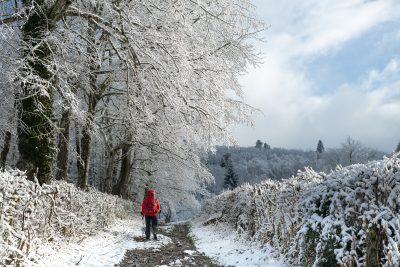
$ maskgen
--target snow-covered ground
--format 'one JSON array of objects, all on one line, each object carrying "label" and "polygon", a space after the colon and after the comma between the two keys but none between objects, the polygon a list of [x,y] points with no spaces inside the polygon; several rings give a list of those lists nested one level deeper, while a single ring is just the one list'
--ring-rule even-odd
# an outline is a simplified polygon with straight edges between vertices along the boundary
[{"label": "snow-covered ground", "polygon": [[[78,244],[74,243],[54,243],[51,245],[42,246],[39,251],[43,256],[39,265],[44,266],[67,267],[65,266],[98,267],[112,267],[121,261],[126,251],[132,249],[145,249],[154,250],[171,242],[171,238],[159,234],[159,241],[136,242],[133,237],[143,235],[143,221],[136,219],[132,220],[118,220],[113,226],[98,234],[87,238],[83,240]],[[239,240],[235,239],[233,232],[218,226],[206,226],[194,225],[192,228],[192,234],[196,242],[197,249],[217,261],[222,265],[251,267],[252,266],[279,267],[284,265],[274,261],[270,256],[269,249],[261,249],[255,246]],[[194,251],[187,251],[186,254],[195,253]],[[173,266],[180,266],[175,262]],[[165,267],[170,265],[161,265]]]},{"label": "snow-covered ground", "polygon": [[224,225],[217,225],[203,226],[200,224],[196,223],[192,225],[192,233],[197,249],[201,252],[218,261],[220,264],[229,266],[244,267],[260,266],[265,267],[282,267],[285,265],[271,257],[271,251],[268,247],[263,248],[237,238],[233,229],[228,229],[228,226]]},{"label": "snow-covered ground", "polygon": [[78,244],[56,244],[51,247],[47,246],[41,247],[40,251],[43,255],[42,261],[39,266],[44,266],[65,267],[69,266],[92,267],[109,267],[113,266],[121,261],[126,251],[132,249],[156,249],[171,242],[170,238],[162,235],[158,235],[159,241],[136,242],[133,238],[135,236],[140,236],[144,235],[142,229],[144,226],[143,221],[136,219],[131,220],[118,220],[113,226],[98,234],[87,238]]}]

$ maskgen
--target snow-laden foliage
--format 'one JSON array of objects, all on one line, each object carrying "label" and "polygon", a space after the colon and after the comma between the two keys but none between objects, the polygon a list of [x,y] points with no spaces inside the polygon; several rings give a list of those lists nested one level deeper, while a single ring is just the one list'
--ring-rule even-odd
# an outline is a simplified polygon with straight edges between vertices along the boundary
[{"label": "snow-laden foliage", "polygon": [[231,191],[226,192],[207,202],[200,217],[206,224],[218,222],[230,224],[243,236],[260,243],[270,245],[276,249],[277,254],[285,257],[291,266],[400,266],[400,258],[399,247],[400,243],[400,159],[393,157],[383,160],[336,169],[329,174],[317,173],[310,169],[300,173],[296,176],[282,182],[268,181],[255,185],[246,185]]},{"label": "snow-laden foliage", "polygon": [[[37,114],[39,118],[46,117],[50,127],[43,127],[36,136],[47,136],[54,149],[38,155],[46,154],[48,178],[51,170],[55,170],[57,179],[67,179],[67,169],[78,176],[69,175],[69,179],[77,179],[82,190],[91,184],[107,192],[127,197],[132,193],[126,188],[137,182],[138,178],[152,176],[160,180],[164,178],[160,173],[169,171],[169,165],[180,165],[176,174],[189,171],[195,175],[170,175],[166,178],[187,179],[196,187],[201,182],[207,182],[210,175],[200,159],[218,143],[232,144],[231,126],[241,123],[252,124],[252,114],[257,111],[242,101],[242,90],[238,78],[245,72],[248,65],[256,65],[260,58],[253,46],[259,32],[265,29],[264,23],[259,20],[251,0],[190,1],[182,0],[154,0],[42,1],[0,1],[0,21],[19,12],[25,15],[0,24],[0,44],[8,49],[0,49],[0,71],[6,74],[8,87],[15,93],[5,94],[9,103],[17,102],[20,113]],[[42,124],[17,116],[19,150],[22,151],[19,163],[24,163],[23,169],[40,170],[36,155],[29,159],[31,149],[22,149],[33,142],[22,142],[23,135],[32,131],[22,131]],[[59,132],[57,165],[52,168],[55,148],[52,137]],[[44,46],[46,53],[36,53],[36,42]],[[39,65],[49,75],[40,75],[34,68]],[[8,42],[7,36],[14,36],[15,44]],[[71,167],[68,163],[76,159],[78,163]],[[170,189],[170,196],[176,195],[177,190]],[[35,22],[42,23],[44,27],[36,27]],[[1,63],[1,58],[7,58],[5,64]],[[35,14],[44,19],[35,20]],[[43,112],[41,106],[46,106],[47,112]],[[38,38],[31,38],[33,32]],[[25,27],[13,27],[18,24]],[[25,12],[29,7],[32,12]]]},{"label": "snow-laden foliage", "polygon": [[[96,0],[56,1],[52,0],[8,1],[0,1],[0,71],[3,75],[0,84],[2,117],[0,115],[0,141],[4,143],[3,134],[14,128],[12,142],[18,144],[19,156],[15,144],[12,148],[5,164],[28,171],[29,177],[39,170],[37,177],[42,184],[53,178],[74,181],[84,190],[91,185],[103,191],[128,198],[144,188],[131,188],[137,184],[145,184],[148,177],[157,178],[157,187],[164,189],[167,200],[177,211],[198,205],[193,193],[212,177],[200,158],[218,143],[234,144],[230,128],[237,123],[252,123],[252,114],[257,111],[243,102],[241,86],[238,79],[248,65],[256,65],[260,58],[254,47],[254,41],[266,26],[258,18],[251,0],[190,1],[182,0],[146,0],[130,1]],[[40,146],[33,144],[32,140],[42,143],[49,143]],[[29,116],[37,118],[34,122]],[[47,170],[41,175],[41,169]]]},{"label": "snow-laden foliage", "polygon": [[200,211],[200,206],[199,199],[209,194],[205,187],[204,181],[210,181],[213,177],[207,172],[201,173],[202,177],[198,177],[197,170],[194,170],[176,162],[167,162],[158,162],[159,170],[150,178],[144,177],[140,177],[134,181],[132,190],[134,198],[141,202],[143,195],[144,189],[147,183],[151,188],[156,190],[156,194],[160,201],[162,208],[161,218],[168,221],[173,220],[184,220],[188,219]]},{"label": "snow-laden foliage", "polygon": [[304,192],[304,200],[300,203],[301,213],[304,217],[301,228],[296,238],[298,247],[301,249],[296,262],[303,263],[304,261],[313,262],[317,265],[326,264],[338,264],[346,266],[400,266],[400,255],[398,246],[400,245],[400,159],[392,158],[381,161],[364,164],[353,165],[347,168],[339,169],[327,176],[325,181]]},{"label": "snow-laden foliage", "polygon": [[84,192],[76,189],[74,185],[63,182],[58,182],[48,185],[41,186],[36,182],[27,181],[25,174],[19,171],[2,171],[0,175],[0,217],[0,266],[18,266],[35,265],[37,258],[36,249],[42,242],[50,242],[58,240],[75,241],[82,239],[86,236],[92,234],[110,224],[117,218],[123,218],[128,216],[130,208],[129,202],[116,197],[103,194],[96,191]]},{"label": "snow-laden foliage", "polygon": [[319,174],[310,169],[306,169],[304,172],[300,172],[298,176],[281,182],[268,180],[256,185],[244,185],[232,191],[227,191],[220,195],[208,201],[203,207],[200,217],[206,223],[221,222],[230,224],[236,229],[239,234],[247,238],[269,244],[281,251],[285,251],[293,239],[299,227],[295,220],[296,214],[301,192],[313,184],[317,183],[323,179],[323,174]]}]

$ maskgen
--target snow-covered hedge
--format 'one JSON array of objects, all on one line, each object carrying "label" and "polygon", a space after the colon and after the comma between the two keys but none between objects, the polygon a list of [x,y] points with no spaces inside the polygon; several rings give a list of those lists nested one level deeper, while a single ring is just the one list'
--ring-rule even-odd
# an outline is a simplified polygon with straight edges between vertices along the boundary
[{"label": "snow-covered hedge", "polygon": [[298,204],[301,198],[301,192],[312,185],[322,180],[324,176],[315,172],[311,169],[307,169],[296,177],[280,182],[270,180],[254,185],[244,185],[232,191],[228,191],[208,201],[203,207],[200,217],[204,224],[215,223],[226,223],[234,227],[240,235],[252,240],[271,245],[281,253],[287,253],[289,246],[296,235],[300,225],[296,219],[298,217]]},{"label": "snow-covered hedge", "polygon": [[386,159],[387,160],[365,164],[359,164],[338,170],[328,175],[325,181],[304,192],[304,199],[300,204],[304,218],[301,228],[296,238],[298,247],[300,251],[299,256],[293,261],[301,264],[312,262],[318,265],[333,266],[337,265],[350,266],[400,266],[400,256],[399,252],[400,234],[400,160],[396,158]]},{"label": "snow-covered hedge", "polygon": [[203,208],[202,219],[206,224],[216,222],[230,224],[241,234],[250,239],[261,243],[270,245],[293,266],[400,266],[400,256],[399,252],[400,238],[400,160],[394,157],[380,161],[354,165],[344,168],[339,168],[327,175],[315,172],[309,169],[290,179],[279,182],[268,181],[253,186],[247,185],[225,193],[209,201]]},{"label": "snow-covered hedge", "polygon": [[55,182],[50,185],[41,186],[37,183],[28,181],[23,173],[19,171],[1,171],[0,177],[0,266],[19,266],[34,265],[36,261],[36,249],[42,242],[50,242],[58,240],[75,241],[82,239],[86,236],[92,234],[110,224],[116,218],[123,218],[128,216],[130,208],[129,202],[96,191],[84,192],[76,189],[74,185],[64,182]]}]

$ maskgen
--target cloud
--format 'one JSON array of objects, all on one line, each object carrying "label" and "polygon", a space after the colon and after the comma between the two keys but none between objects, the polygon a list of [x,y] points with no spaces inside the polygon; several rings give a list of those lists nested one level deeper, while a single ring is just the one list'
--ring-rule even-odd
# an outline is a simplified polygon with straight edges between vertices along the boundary
[{"label": "cloud", "polygon": [[257,106],[261,106],[265,116],[257,118],[255,129],[242,129],[236,132],[241,144],[252,145],[258,139],[268,142],[273,146],[293,148],[313,149],[319,139],[322,139],[327,147],[338,147],[348,135],[358,140],[369,146],[389,151],[394,148],[400,138],[400,131],[398,125],[400,121],[400,69],[392,67],[400,62],[394,59],[381,71],[373,70],[360,82],[353,84],[344,84],[331,93],[317,96],[313,95],[308,82],[304,77],[295,73],[286,73],[275,76],[277,80],[265,78],[263,85],[273,85],[288,78],[287,83],[283,82],[278,86],[272,86],[272,90],[266,90],[260,95],[252,97],[252,103],[257,102]]},{"label": "cloud", "polygon": [[393,19],[396,15],[394,12],[394,2],[388,1],[366,1],[334,1],[329,3],[325,1],[318,1],[317,9],[308,21],[308,25],[305,25],[306,31],[300,31],[300,35],[303,42],[303,47],[301,47],[299,53],[303,52],[305,55],[328,51],[339,47],[346,42],[350,40],[358,37],[363,34],[377,24]]},{"label": "cloud", "polygon": [[272,25],[265,38],[267,42],[262,48],[266,55],[264,64],[259,68],[249,70],[249,74],[242,79],[246,101],[264,112],[265,116],[256,118],[256,125],[255,129],[241,128],[234,131],[241,145],[254,145],[257,138],[276,146],[292,148],[315,149],[318,139],[322,139],[327,147],[337,147],[349,136],[373,147],[391,151],[400,138],[400,130],[397,126],[400,121],[400,60],[393,58],[381,69],[374,66],[365,66],[369,71],[347,81],[332,91],[315,93],[316,89],[324,85],[315,81],[308,71],[307,62],[312,58],[323,58],[341,50],[353,40],[369,33],[379,25],[399,19],[400,1],[363,1],[359,0],[337,1],[321,1],[317,0],[299,1],[288,0],[276,2],[260,0],[260,10],[266,10],[263,15],[266,21]]},{"label": "cloud", "polygon": [[348,41],[360,36],[373,27],[381,23],[395,19],[400,16],[400,2],[393,0],[372,1],[352,0],[343,1],[331,0],[322,1],[318,0],[299,1],[287,0],[285,1],[279,1],[278,5],[275,1],[265,1],[263,8],[268,6],[267,11],[263,16],[266,21],[271,24],[271,31],[267,35],[272,49],[277,48],[273,52],[285,51],[286,57],[318,55],[336,49]]},{"label": "cloud", "polygon": [[391,82],[395,82],[399,77],[398,75],[400,71],[400,61],[397,59],[392,59],[385,67],[385,68],[381,71],[374,69],[370,70],[367,78],[363,84],[362,87],[366,89],[371,89],[378,84],[384,85]]}]

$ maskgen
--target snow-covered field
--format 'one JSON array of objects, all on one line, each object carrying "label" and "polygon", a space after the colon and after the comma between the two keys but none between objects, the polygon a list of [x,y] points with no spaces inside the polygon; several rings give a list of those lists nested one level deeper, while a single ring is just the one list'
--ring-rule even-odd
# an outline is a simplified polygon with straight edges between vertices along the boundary
[{"label": "snow-covered field", "polygon": [[[135,236],[142,236],[143,221],[136,218],[131,220],[117,220],[115,224],[104,231],[83,240],[78,243],[60,244],[51,246],[47,245],[42,246],[39,250],[42,255],[40,266],[46,266],[65,267],[70,266],[93,267],[111,267],[120,262],[127,250],[134,249],[143,249],[154,250],[171,242],[171,238],[159,234],[159,241],[136,242],[133,238]],[[195,241],[197,249],[217,261],[222,265],[235,266],[239,267],[244,266],[249,267],[254,266],[277,267],[283,266],[282,264],[273,260],[270,256],[268,249],[262,249],[237,239],[232,229],[228,229],[217,226],[209,226],[205,227],[194,224],[192,227],[192,234]],[[172,266],[179,266],[176,261]],[[165,267],[170,265],[161,265]],[[190,250],[186,253],[190,254]]]},{"label": "snow-covered field", "polygon": [[130,220],[117,220],[113,226],[98,234],[87,238],[78,244],[62,244],[55,246],[44,246],[39,249],[43,256],[41,266],[47,266],[64,267],[71,266],[94,267],[104,267],[113,266],[121,261],[126,250],[133,249],[147,249],[152,250],[171,242],[170,238],[159,234],[159,240],[155,242],[153,240],[146,242],[137,242],[132,238],[135,236],[142,236],[143,221],[136,219]]},{"label": "snow-covered field", "polygon": [[192,224],[192,233],[198,250],[215,259],[221,264],[225,266],[248,267],[254,266],[271,267],[280,267],[284,266],[283,263],[277,261],[272,258],[270,249],[266,247],[262,248],[250,243],[239,239],[235,234],[235,230],[230,228],[225,225],[215,225],[203,226],[200,224]]}]

